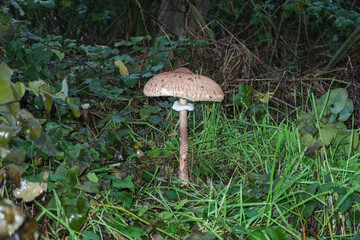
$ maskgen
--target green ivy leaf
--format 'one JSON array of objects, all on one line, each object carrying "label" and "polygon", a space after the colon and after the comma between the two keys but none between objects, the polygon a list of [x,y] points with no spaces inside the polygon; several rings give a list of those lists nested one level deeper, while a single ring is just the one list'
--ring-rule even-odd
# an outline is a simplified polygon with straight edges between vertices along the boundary
[{"label": "green ivy leaf", "polygon": [[151,115],[151,111],[149,109],[141,108],[140,111],[140,116],[142,120],[147,121],[148,121]]},{"label": "green ivy leaf", "polygon": [[85,196],[81,195],[80,196],[75,198],[69,199],[71,198],[65,198],[65,216],[70,226],[73,230],[78,231],[80,228],[84,223],[87,217],[87,213],[89,209],[89,204],[88,200]]},{"label": "green ivy leaf", "polygon": [[76,186],[75,184],[75,188],[76,188],[89,193],[99,193],[99,184],[94,182],[88,181],[83,184],[79,184],[79,182]]},{"label": "green ivy leaf", "polygon": [[122,76],[122,79],[125,85],[130,88],[133,88],[136,84],[139,78],[138,74],[129,74],[131,75],[126,75]]}]

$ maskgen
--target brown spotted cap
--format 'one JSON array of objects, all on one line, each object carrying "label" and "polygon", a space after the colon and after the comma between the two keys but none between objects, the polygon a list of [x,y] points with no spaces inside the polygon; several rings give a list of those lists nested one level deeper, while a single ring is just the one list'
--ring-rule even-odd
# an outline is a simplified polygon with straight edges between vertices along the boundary
[{"label": "brown spotted cap", "polygon": [[214,81],[207,77],[201,75],[195,74],[189,70],[185,68],[180,68],[174,71],[161,73],[153,77],[145,84],[144,89],[144,94],[151,97],[158,96],[170,96],[182,98],[187,99],[193,101],[222,101],[224,97],[224,93],[218,84]]}]

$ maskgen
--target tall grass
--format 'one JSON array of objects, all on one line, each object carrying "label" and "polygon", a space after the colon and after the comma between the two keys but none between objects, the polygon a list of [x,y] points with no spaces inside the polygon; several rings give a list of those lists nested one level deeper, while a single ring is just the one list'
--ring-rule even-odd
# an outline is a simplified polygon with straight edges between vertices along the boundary
[{"label": "tall grass", "polygon": [[[133,206],[125,210],[108,196],[110,191],[104,194],[107,201],[94,205],[86,230],[98,232],[101,236],[103,231],[117,239],[141,239],[146,235],[168,239],[244,239],[353,239],[360,229],[359,184],[358,179],[359,155],[339,155],[334,148],[307,156],[301,142],[299,132],[293,119],[274,119],[268,111],[259,123],[241,113],[229,119],[223,112],[222,107],[218,104],[203,104],[196,107],[196,111],[189,116],[190,159],[191,183],[187,186],[182,186],[177,179],[175,170],[169,180],[156,175],[158,170],[152,173],[152,178],[143,186],[138,185],[133,195]],[[164,140],[174,143],[174,154],[178,155],[178,125],[174,123],[156,137],[157,141]],[[351,204],[350,208],[342,213],[343,204]],[[340,166],[336,164],[340,159],[348,164]],[[147,229],[147,233],[139,230],[136,226],[141,226]],[[130,227],[138,231],[138,235],[128,234],[132,231]],[[157,168],[166,168],[167,161]],[[177,117],[172,117],[172,121],[176,121]]]}]

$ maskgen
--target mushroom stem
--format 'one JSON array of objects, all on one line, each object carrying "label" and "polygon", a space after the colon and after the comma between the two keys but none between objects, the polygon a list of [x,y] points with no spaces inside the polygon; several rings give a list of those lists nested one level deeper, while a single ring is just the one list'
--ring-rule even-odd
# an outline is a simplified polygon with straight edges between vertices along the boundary
[{"label": "mushroom stem", "polygon": [[[181,110],[179,114],[179,118],[180,138],[180,143],[179,164],[179,179],[185,181],[184,185],[185,183],[186,185],[189,180],[188,171],[188,142],[187,121],[187,110]],[[186,99],[180,98],[179,102],[181,106],[182,105],[186,107],[187,103]]]}]

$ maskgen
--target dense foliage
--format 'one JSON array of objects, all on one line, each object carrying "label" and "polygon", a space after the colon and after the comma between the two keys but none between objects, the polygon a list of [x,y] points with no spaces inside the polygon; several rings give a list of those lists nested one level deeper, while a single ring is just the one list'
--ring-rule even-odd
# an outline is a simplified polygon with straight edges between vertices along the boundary
[{"label": "dense foliage", "polygon": [[[0,240],[9,237],[24,239],[204,239],[359,239],[360,222],[359,127],[359,97],[360,59],[358,55],[360,30],[360,10],[355,1],[210,1],[207,17],[196,15],[191,1],[185,1],[203,29],[199,34],[189,31],[187,36],[159,33],[155,14],[162,1],[132,0],[118,1],[20,0],[3,0],[0,5],[0,223]],[[188,117],[191,163],[191,185],[183,186],[176,176],[179,146],[178,113],[170,110],[175,98],[146,98],[142,92],[144,83],[155,74],[184,65],[195,72],[214,78],[224,90],[226,97],[222,104],[195,103],[195,111]]]}]

